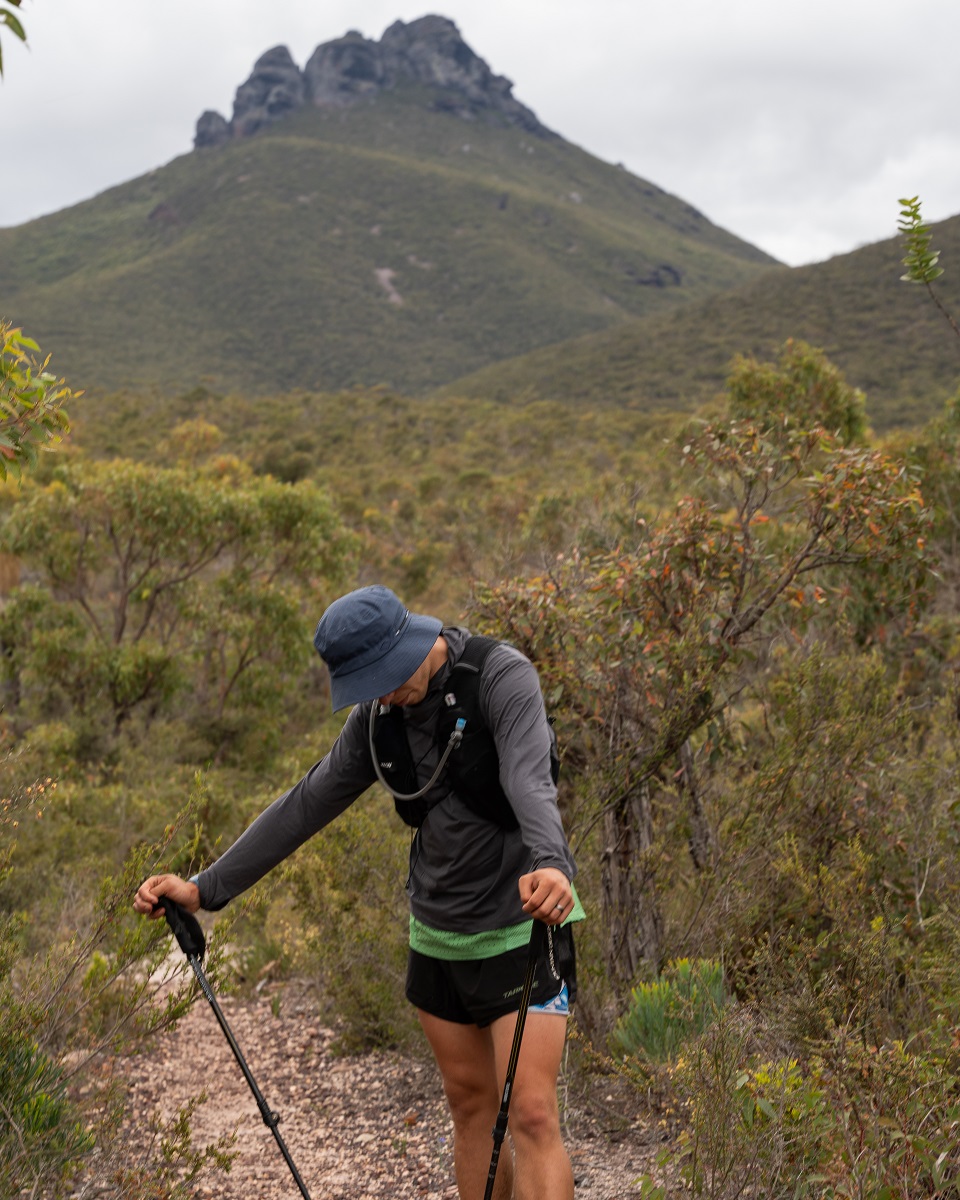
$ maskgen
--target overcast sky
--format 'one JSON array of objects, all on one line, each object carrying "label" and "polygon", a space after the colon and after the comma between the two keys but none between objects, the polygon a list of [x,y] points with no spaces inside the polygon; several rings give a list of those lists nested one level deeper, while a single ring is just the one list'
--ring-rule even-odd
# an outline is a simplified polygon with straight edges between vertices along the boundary
[{"label": "overcast sky", "polygon": [[263,51],[284,43],[302,68],[315,46],[354,29],[376,40],[395,19],[410,21],[431,12],[452,18],[472,49],[514,84],[514,95],[552,129],[606,161],[618,163],[689,202],[719,224],[793,266],[816,261],[895,234],[900,196],[921,195],[925,217],[933,222],[960,212],[960,77],[960,2],[956,0],[487,0],[437,0],[436,6],[385,0],[22,0],[29,49],[1,30],[5,74],[0,86],[0,227],[14,225],[91,197],[109,186],[134,178],[191,149],[196,119],[207,108],[231,116],[234,93]]}]

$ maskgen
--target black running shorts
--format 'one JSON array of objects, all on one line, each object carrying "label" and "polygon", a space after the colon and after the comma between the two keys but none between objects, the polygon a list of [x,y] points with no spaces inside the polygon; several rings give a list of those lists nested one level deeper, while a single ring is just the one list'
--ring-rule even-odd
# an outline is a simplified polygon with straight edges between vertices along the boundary
[{"label": "black running shorts", "polygon": [[[419,1009],[429,1014],[448,1021],[485,1027],[499,1017],[518,1010],[527,967],[528,949],[525,945],[490,958],[455,961],[433,958],[411,949],[409,953],[406,987],[406,998]],[[536,968],[530,1001],[531,1005],[543,1004],[558,995],[565,981],[571,1004],[576,996],[576,971],[572,927],[553,927]],[[551,964],[550,939],[553,943]]]}]

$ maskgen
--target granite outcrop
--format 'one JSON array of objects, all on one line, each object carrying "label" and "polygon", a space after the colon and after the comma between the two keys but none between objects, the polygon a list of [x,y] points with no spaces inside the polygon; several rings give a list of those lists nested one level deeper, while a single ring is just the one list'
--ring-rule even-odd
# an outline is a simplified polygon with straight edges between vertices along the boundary
[{"label": "granite outcrop", "polygon": [[247,137],[307,106],[334,108],[348,106],[408,82],[425,87],[432,107],[469,121],[487,114],[498,114],[503,120],[537,136],[552,136],[532,111],[513,97],[511,80],[497,74],[465,43],[455,23],[443,16],[429,15],[408,23],[395,21],[376,42],[355,31],[318,46],[301,71],[286,46],[273,47],[258,59],[249,78],[237,89],[231,119],[208,109],[197,121],[194,145],[199,149],[220,145],[235,138]]}]

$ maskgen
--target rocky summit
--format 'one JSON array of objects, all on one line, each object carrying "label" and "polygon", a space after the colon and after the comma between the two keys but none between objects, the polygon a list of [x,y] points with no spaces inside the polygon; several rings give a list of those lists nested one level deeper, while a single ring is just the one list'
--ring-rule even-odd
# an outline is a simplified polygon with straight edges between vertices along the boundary
[{"label": "rocky summit", "polygon": [[456,25],[445,17],[429,15],[409,23],[397,21],[386,30],[378,43],[354,31],[317,47],[301,72],[286,46],[273,47],[258,59],[249,78],[237,89],[231,120],[214,111],[203,112],[197,123],[194,143],[197,148],[216,146],[235,138],[244,138],[306,106],[343,107],[405,83],[419,84],[433,91],[432,107],[469,120],[485,112],[496,113],[510,123],[538,136],[552,136],[531,111],[512,96],[512,81],[494,74],[488,65],[463,40]]}]

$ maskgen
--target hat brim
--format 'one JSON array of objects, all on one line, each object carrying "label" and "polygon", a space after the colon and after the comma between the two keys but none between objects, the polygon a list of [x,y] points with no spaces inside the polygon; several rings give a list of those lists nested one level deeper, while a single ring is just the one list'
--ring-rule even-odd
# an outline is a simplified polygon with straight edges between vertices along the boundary
[{"label": "hat brim", "polygon": [[334,711],[386,695],[398,688],[414,674],[430,653],[442,629],[442,621],[433,617],[411,613],[401,636],[380,659],[352,671],[344,669],[347,664],[336,668],[328,668],[332,703]]}]

